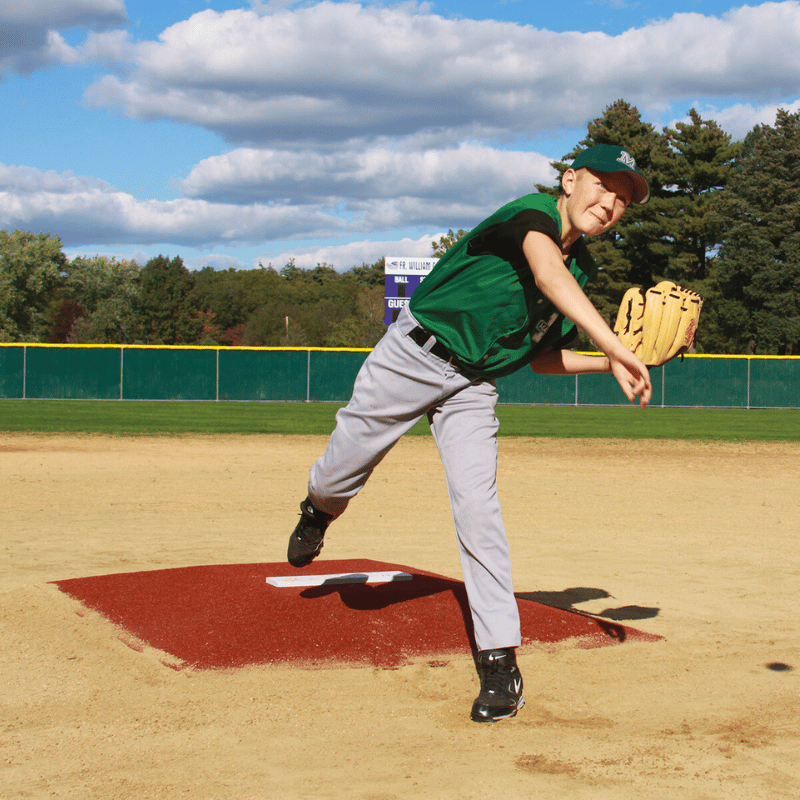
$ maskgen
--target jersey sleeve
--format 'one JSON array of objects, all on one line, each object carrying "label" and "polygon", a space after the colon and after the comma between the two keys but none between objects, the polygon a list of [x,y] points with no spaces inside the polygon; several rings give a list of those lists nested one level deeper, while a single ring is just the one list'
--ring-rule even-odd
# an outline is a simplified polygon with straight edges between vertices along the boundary
[{"label": "jersey sleeve", "polygon": [[495,255],[513,263],[522,257],[522,244],[527,234],[531,231],[541,232],[547,235],[560,247],[560,232],[557,222],[546,212],[534,209],[525,209],[507,220],[492,224],[477,233],[469,242],[467,251],[470,256]]}]

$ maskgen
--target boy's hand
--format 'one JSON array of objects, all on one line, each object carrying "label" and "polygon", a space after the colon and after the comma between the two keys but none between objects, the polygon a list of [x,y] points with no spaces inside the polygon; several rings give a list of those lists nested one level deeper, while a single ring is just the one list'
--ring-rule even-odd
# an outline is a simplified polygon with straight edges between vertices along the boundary
[{"label": "boy's hand", "polygon": [[638,396],[641,408],[645,408],[652,398],[652,387],[648,369],[640,359],[622,346],[606,354],[609,360],[610,369],[629,401],[633,403]]}]

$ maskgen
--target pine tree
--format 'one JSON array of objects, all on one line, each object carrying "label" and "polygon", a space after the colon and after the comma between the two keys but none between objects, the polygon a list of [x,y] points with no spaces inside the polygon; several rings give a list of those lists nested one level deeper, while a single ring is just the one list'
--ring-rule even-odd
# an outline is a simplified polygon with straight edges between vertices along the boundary
[{"label": "pine tree", "polygon": [[707,280],[712,253],[720,243],[720,231],[714,220],[713,209],[727,183],[728,176],[740,148],[740,143],[731,143],[731,138],[713,121],[704,121],[694,108],[688,114],[690,122],[678,122],[674,129],[666,128],[664,132],[676,156],[672,164],[674,171],[668,174],[672,196],[669,236],[674,242],[667,277],[676,282],[696,288],[696,282]]},{"label": "pine tree", "polygon": [[733,352],[753,352],[761,354],[800,354],[800,114],[778,110],[774,127],[766,125],[758,126],[746,137],[728,183],[728,189],[716,212],[725,237],[719,253],[717,278],[721,295],[714,311],[715,321],[733,342]]},{"label": "pine tree", "polygon": [[724,193],[733,164],[741,146],[739,142],[731,143],[731,137],[722,130],[715,121],[704,121],[694,108],[688,114],[689,122],[678,122],[673,129],[665,128],[664,133],[675,154],[668,177],[671,195],[662,202],[661,211],[666,240],[671,252],[664,277],[701,293],[705,299],[703,318],[695,343],[700,352],[724,352],[731,348],[728,339],[716,323],[715,308],[719,294],[715,276],[715,254],[721,242],[721,232],[716,209]]}]

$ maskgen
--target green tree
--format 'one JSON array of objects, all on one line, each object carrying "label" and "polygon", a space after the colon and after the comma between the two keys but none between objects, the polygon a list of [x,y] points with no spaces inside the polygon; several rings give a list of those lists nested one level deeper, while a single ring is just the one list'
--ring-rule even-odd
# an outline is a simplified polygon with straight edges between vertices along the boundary
[{"label": "green tree", "polygon": [[138,329],[140,339],[149,344],[196,344],[202,336],[204,322],[195,288],[194,276],[184,267],[181,257],[170,259],[161,255],[149,260],[140,272],[141,292],[141,304]]},{"label": "green tree", "polygon": [[209,266],[196,274],[196,286],[205,320],[204,335],[220,343],[236,346],[311,346],[366,347],[374,345],[385,331],[383,319],[384,263],[382,259],[372,265],[363,264],[340,274],[328,263],[321,263],[312,269],[301,269],[292,259],[278,272],[272,266],[251,270],[215,271]]},{"label": "green tree", "polygon": [[352,275],[359,284],[368,287],[385,286],[385,258],[381,258],[380,260],[371,264],[362,263],[362,266],[353,267],[347,274]]},{"label": "green tree", "polygon": [[281,277],[288,281],[306,282],[306,274],[304,270],[296,265],[294,258],[291,258],[280,271]]},{"label": "green tree", "polygon": [[330,276],[325,283],[314,287],[317,291],[304,297],[303,302],[298,302],[299,294],[294,295],[295,302],[293,310],[288,313],[295,325],[301,327],[310,343],[316,346],[346,346],[341,337],[333,338],[335,330],[348,319],[357,315],[358,284],[351,277],[333,273],[336,277]]},{"label": "green tree", "polygon": [[277,275],[277,280],[270,285],[270,292],[249,317],[241,336],[242,344],[253,346],[329,346],[329,338],[334,328],[355,312],[358,283],[352,275],[343,275],[327,264],[318,264],[314,269],[304,270],[290,260]]},{"label": "green tree", "polygon": [[240,341],[241,345],[258,347],[263,346],[275,347],[284,346],[310,346],[301,327],[294,322],[286,312],[286,305],[278,298],[274,298],[261,306],[249,317],[240,334]]},{"label": "green tree", "polygon": [[324,263],[318,263],[316,267],[308,270],[304,270],[304,279],[307,281],[312,281],[322,286],[327,283],[339,281],[342,277],[331,264]]},{"label": "green tree", "polygon": [[731,137],[722,130],[715,121],[704,121],[694,108],[688,114],[690,122],[678,122],[674,129],[665,128],[664,132],[671,147],[676,155],[668,178],[672,192],[668,218],[670,224],[666,235],[674,242],[666,277],[699,290],[699,283],[708,279],[712,254],[720,243],[721,232],[713,211],[727,182],[730,171],[741,147],[740,143],[731,143]]},{"label": "green tree", "polygon": [[666,243],[671,245],[668,267],[663,277],[702,293],[705,299],[703,318],[696,340],[697,349],[703,352],[725,352],[729,347],[728,339],[717,324],[714,309],[720,295],[715,276],[715,254],[721,242],[721,230],[716,209],[724,193],[730,173],[741,146],[738,142],[732,143],[730,137],[713,121],[703,120],[695,109],[690,109],[688,122],[678,122],[674,129],[665,128],[664,132],[676,156],[669,179],[671,195],[663,204]]},{"label": "green tree", "polygon": [[440,259],[445,253],[449,249],[461,239],[469,232],[460,228],[456,233],[450,228],[447,234],[442,235],[438,240],[432,242],[432,246],[433,256]]},{"label": "green tree", "polygon": [[386,331],[386,325],[384,319],[384,286],[377,286],[359,287],[355,299],[355,310],[343,320],[333,326],[327,338],[327,345],[333,347],[372,347],[376,344]]},{"label": "green tree", "polygon": [[727,190],[717,209],[718,220],[723,229],[724,240],[720,248],[717,270],[720,297],[714,309],[714,319],[733,344],[733,352],[750,352],[779,355],[800,353],[800,112],[792,114],[782,109],[777,112],[775,126],[759,125],[745,138],[740,155],[730,175]]},{"label": "green tree", "polygon": [[[64,341],[78,343],[131,343],[135,340],[138,315],[141,297],[140,270],[137,262],[99,256],[90,258],[77,257],[67,264],[64,270],[63,300],[58,303],[49,341]],[[72,313],[73,324],[67,329],[66,323]]]},{"label": "green tree", "polygon": [[49,323],[46,312],[54,293],[62,282],[61,271],[66,263],[66,258],[62,251],[59,237],[44,233],[35,234],[18,230],[11,232],[0,230],[0,341],[26,341],[37,342],[46,340]]},{"label": "green tree", "polygon": [[274,268],[262,266],[258,269],[240,270],[232,269],[217,271],[209,266],[195,273],[196,289],[201,307],[205,310],[208,320],[212,319],[217,330],[212,336],[218,343],[230,346],[241,346],[248,321],[257,311],[281,296],[286,283]]}]

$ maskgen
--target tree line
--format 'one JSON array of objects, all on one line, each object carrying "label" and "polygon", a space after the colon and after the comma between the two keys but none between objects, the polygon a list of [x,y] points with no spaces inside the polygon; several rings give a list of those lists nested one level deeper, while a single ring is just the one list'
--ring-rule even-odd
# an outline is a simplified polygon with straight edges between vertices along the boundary
[{"label": "tree line", "polygon": [[[586,137],[554,167],[560,175],[581,149],[596,144],[619,144],[630,151],[651,184],[651,201],[643,206],[631,206],[614,229],[588,242],[601,271],[587,293],[612,324],[623,292],[631,285],[648,287],[665,278],[700,292],[706,300],[695,347],[700,353],[800,355],[800,113],[778,112],[774,126],[758,125],[740,142],[735,142],[715,123],[690,110],[687,121],[659,130],[642,120],[637,108],[619,99],[588,125]],[[385,329],[383,305],[384,263],[363,264],[342,272],[325,263],[304,271],[291,261],[281,268],[188,271],[179,257],[156,256],[141,267],[136,262],[103,257],[66,259],[57,235],[0,230],[0,341],[73,343],[373,347]],[[466,232],[460,229],[432,242],[433,255],[440,255]],[[559,187],[535,187],[555,194]]]},{"label": "tree line", "polygon": [[179,257],[156,256],[141,267],[135,262],[99,256],[65,259],[58,236],[17,231],[0,231],[0,341],[97,344],[159,344],[176,345],[373,347],[384,331],[383,310],[384,263],[362,264],[342,274],[326,263],[305,271],[290,262],[279,271],[270,266],[256,269],[216,271],[211,266],[191,273]]}]

